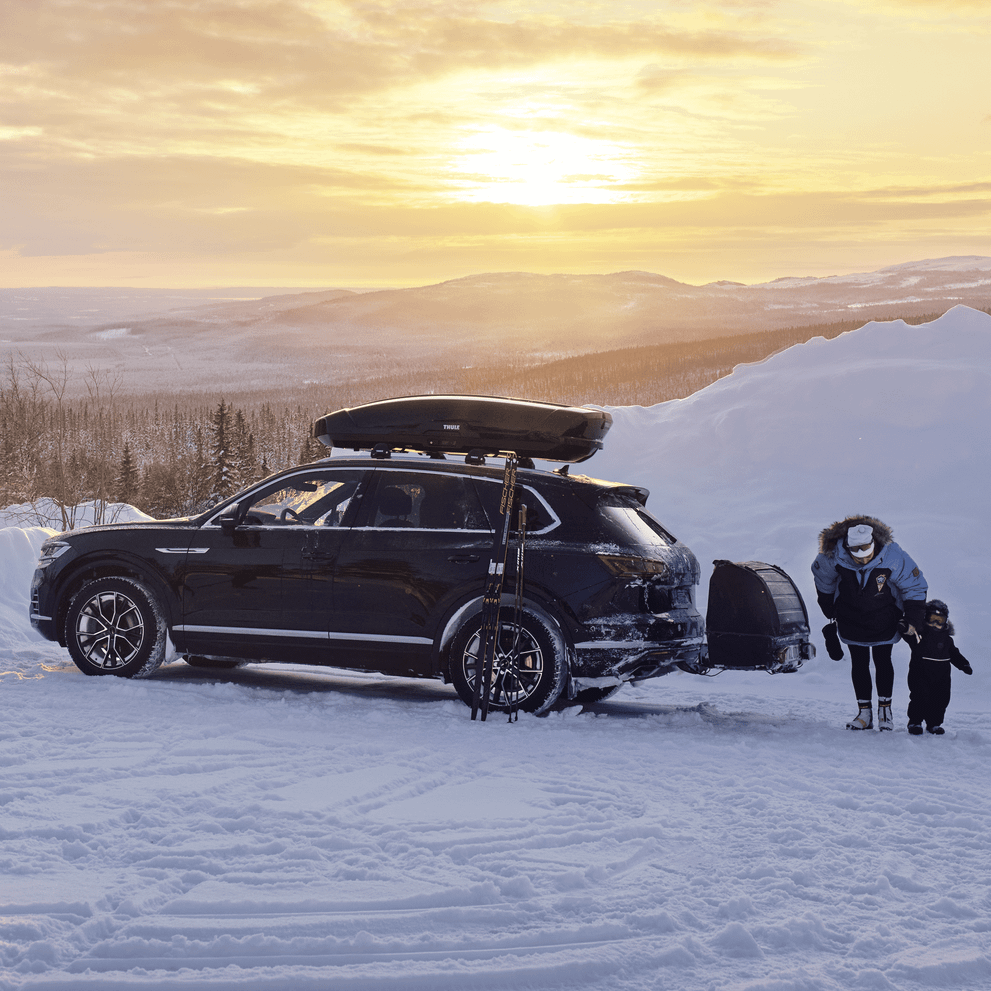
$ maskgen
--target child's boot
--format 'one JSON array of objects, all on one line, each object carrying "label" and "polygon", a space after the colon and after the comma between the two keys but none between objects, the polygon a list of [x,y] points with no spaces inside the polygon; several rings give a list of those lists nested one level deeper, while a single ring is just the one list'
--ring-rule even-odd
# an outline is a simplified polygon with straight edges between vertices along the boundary
[{"label": "child's boot", "polygon": [[878,727],[879,731],[893,731],[893,722],[891,710],[891,698],[886,699],[878,698]]},{"label": "child's boot", "polygon": [[871,700],[858,700],[859,709],[857,715],[850,721],[846,724],[846,728],[852,730],[868,730],[873,728],[873,712]]}]

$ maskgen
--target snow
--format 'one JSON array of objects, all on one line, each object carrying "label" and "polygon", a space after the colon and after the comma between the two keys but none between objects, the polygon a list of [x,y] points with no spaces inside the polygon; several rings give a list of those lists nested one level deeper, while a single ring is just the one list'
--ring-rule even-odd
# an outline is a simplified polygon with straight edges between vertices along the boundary
[{"label": "snow", "polygon": [[879,516],[926,572],[932,595],[946,599],[973,677],[955,672],[945,738],[905,733],[907,647],[896,647],[895,733],[849,733],[842,725],[854,712],[848,665],[821,654],[796,674],[673,675],[624,690],[592,711],[474,722],[443,684],[342,671],[255,665],[217,676],[174,662],[146,682],[84,677],[60,648],[36,638],[27,622],[27,587],[45,528],[14,526],[0,530],[0,989],[55,989],[617,989],[793,991],[991,987],[991,718],[987,705],[991,674],[979,633],[988,626],[986,578],[991,316],[960,307],[929,325],[873,324],[830,341],[818,339],[737,371],[688,399],[649,408],[618,408],[606,449],[587,465],[597,475],[649,486],[653,512],[696,551],[706,575],[714,557],[779,563],[797,580],[819,630],[809,569],[820,528],[854,511]]},{"label": "snow", "polygon": [[[885,267],[875,271],[820,278],[814,277],[789,277],[779,278],[767,283],[758,284],[748,288],[791,288],[820,285],[843,285],[872,286],[891,282],[894,277],[902,273],[910,273],[903,278],[901,285],[913,285],[922,278],[937,273],[991,271],[991,256],[949,256],[943,258],[920,260]],[[982,285],[983,281],[967,284]]]}]

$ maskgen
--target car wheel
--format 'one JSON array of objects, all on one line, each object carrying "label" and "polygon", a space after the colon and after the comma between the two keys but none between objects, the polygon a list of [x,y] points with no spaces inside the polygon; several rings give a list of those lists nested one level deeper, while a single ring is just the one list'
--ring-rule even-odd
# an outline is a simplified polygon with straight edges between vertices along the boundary
[{"label": "car wheel", "polygon": [[[513,610],[503,608],[490,685],[489,710],[506,712],[513,708],[538,714],[546,711],[557,701],[567,681],[567,656],[561,631],[557,627],[525,610],[518,627],[513,621]],[[481,649],[481,612],[476,612],[465,621],[452,638],[449,655],[451,681],[465,705],[472,706]]]},{"label": "car wheel", "polygon": [[183,655],[183,659],[188,665],[198,668],[220,670],[228,670],[236,668],[246,663],[245,661],[235,658],[207,655]]},{"label": "car wheel", "polygon": [[164,660],[166,651],[167,629],[163,615],[153,593],[142,583],[128,578],[109,577],[94,580],[86,584],[73,596],[67,612],[64,629],[67,648],[74,662],[83,673],[90,675],[110,674],[125,677],[146,677],[156,670]]}]

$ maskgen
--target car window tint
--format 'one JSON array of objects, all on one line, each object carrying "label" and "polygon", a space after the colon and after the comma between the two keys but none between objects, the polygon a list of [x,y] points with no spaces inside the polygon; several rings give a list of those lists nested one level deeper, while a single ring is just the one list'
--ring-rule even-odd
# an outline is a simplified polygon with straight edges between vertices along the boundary
[{"label": "car window tint", "polygon": [[[527,509],[527,532],[532,533],[548,529],[558,522],[538,496],[531,489],[523,487],[522,491],[524,504]],[[476,486],[492,530],[498,525],[501,518],[500,511],[503,483],[495,480],[475,479]],[[518,517],[514,516],[511,530],[516,531]]]},{"label": "car window tint", "polygon": [[438,473],[424,473],[380,470],[376,474],[376,482],[358,525],[380,528],[406,528],[456,530],[484,530],[488,528],[484,513],[473,488],[465,477]]},{"label": "car window tint", "polygon": [[599,506],[601,515],[625,534],[636,542],[659,543],[672,546],[678,540],[668,531],[648,512],[632,499],[624,500],[620,498],[611,497],[600,501]]},{"label": "car window tint", "polygon": [[362,476],[362,472],[346,472],[329,475],[325,473],[301,474],[280,481],[276,487],[268,487],[251,495],[244,521],[245,525],[334,527],[341,525]]}]

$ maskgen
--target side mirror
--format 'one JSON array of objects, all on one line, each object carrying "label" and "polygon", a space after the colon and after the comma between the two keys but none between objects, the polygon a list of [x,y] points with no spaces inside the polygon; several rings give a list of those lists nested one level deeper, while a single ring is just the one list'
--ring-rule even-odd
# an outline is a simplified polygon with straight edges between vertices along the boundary
[{"label": "side mirror", "polygon": [[217,518],[217,522],[219,523],[222,533],[228,536],[233,536],[239,523],[238,515],[239,515],[237,507],[233,507]]}]

